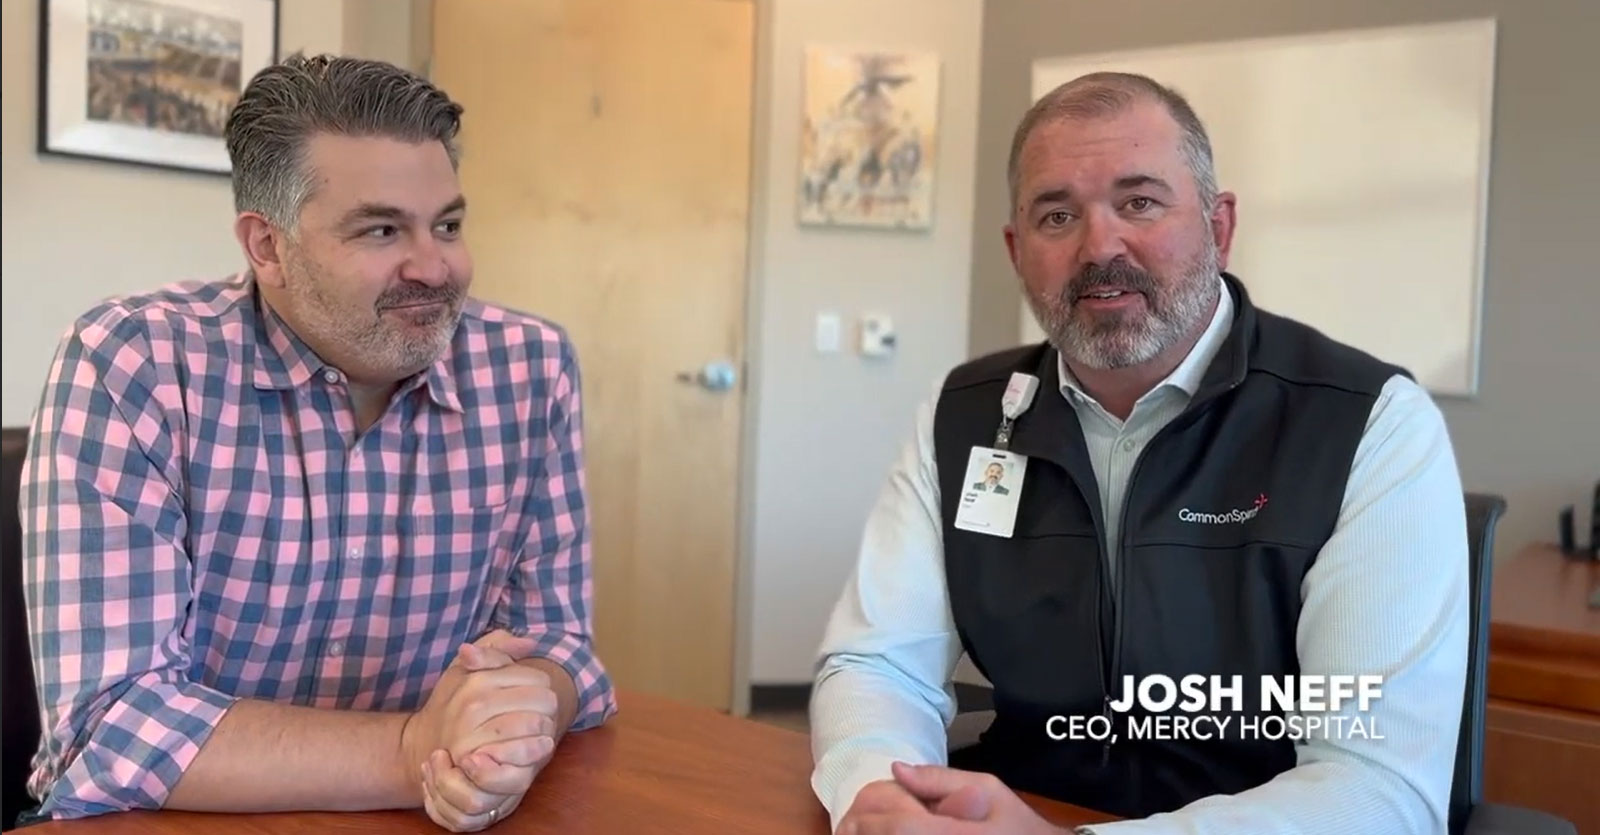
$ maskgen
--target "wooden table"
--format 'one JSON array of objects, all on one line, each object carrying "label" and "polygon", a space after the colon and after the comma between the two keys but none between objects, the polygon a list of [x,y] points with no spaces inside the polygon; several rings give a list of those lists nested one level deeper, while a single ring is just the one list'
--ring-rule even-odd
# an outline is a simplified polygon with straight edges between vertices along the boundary
[{"label": "wooden table", "polygon": [[1588,607],[1588,597],[1600,583],[1600,563],[1568,560],[1552,545],[1534,545],[1494,568],[1484,766],[1485,800],[1545,810],[1573,821],[1580,833],[1600,833],[1600,793],[1595,776],[1600,773],[1600,610]]},{"label": "wooden table", "polygon": [[[501,835],[524,833],[761,833],[765,835],[826,835],[828,817],[809,786],[812,763],[808,739],[804,734],[628,691],[619,696],[620,712],[603,728],[577,733],[566,739],[517,812],[488,831]],[[26,829],[28,835],[84,835],[115,832],[121,835],[177,835],[181,833],[368,833],[436,835],[441,832],[421,810],[401,812],[268,814],[224,816],[181,812],[132,812],[63,823],[53,822]],[[1029,804],[1052,822],[1066,826],[1113,820],[1108,816],[1041,798],[1027,797]]]}]

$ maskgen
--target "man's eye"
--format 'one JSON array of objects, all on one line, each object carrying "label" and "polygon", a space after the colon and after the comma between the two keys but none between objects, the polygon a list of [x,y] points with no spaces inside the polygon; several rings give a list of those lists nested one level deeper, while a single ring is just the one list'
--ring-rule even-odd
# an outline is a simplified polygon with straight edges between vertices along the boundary
[{"label": "man's eye", "polygon": [[451,220],[439,224],[438,229],[443,233],[450,236],[459,235],[462,227],[462,221],[458,220]]},{"label": "man's eye", "polygon": [[1139,213],[1146,211],[1154,207],[1155,203],[1151,198],[1143,197],[1135,197],[1128,201],[1127,206],[1130,210]]},{"label": "man's eye", "polygon": [[382,239],[392,237],[398,234],[398,227],[391,225],[383,225],[370,228],[364,234],[365,237]]},{"label": "man's eye", "polygon": [[1060,226],[1070,222],[1071,218],[1070,212],[1063,210],[1058,210],[1047,213],[1045,217],[1045,222],[1050,225],[1055,226]]}]

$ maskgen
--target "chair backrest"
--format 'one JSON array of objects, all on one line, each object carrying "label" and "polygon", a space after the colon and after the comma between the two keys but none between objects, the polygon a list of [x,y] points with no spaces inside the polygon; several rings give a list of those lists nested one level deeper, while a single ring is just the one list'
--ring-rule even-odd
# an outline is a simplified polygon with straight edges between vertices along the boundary
[{"label": "chair backrest", "polygon": [[21,550],[21,529],[18,513],[19,482],[27,444],[27,430],[20,428],[0,428],[0,709],[5,717],[0,740],[0,829],[12,829],[19,813],[36,805],[25,789],[30,763],[40,741],[40,719],[28,637]]},{"label": "chair backrest", "polygon": [[1459,734],[1449,811],[1449,831],[1454,835],[1464,832],[1468,818],[1482,798],[1483,745],[1485,733],[1486,692],[1495,528],[1508,503],[1499,495],[1468,492],[1464,495],[1469,547],[1469,650],[1464,706]]}]

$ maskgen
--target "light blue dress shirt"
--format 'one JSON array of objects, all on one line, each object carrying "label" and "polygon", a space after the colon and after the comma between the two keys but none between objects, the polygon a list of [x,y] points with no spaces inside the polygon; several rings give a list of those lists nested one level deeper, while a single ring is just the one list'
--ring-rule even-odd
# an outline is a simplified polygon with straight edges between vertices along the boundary
[{"label": "light blue dress shirt", "polygon": [[[1468,549],[1461,483],[1443,417],[1424,389],[1397,375],[1380,392],[1356,452],[1336,528],[1304,579],[1296,642],[1302,674],[1382,675],[1383,693],[1362,718],[1383,739],[1313,737],[1297,744],[1297,766],[1258,787],[1232,796],[1213,796],[1144,820],[1095,825],[1080,831],[1103,835],[1431,835],[1444,832],[1464,692],[1468,634]],[[811,784],[836,827],[862,786],[891,777],[890,762],[946,763],[946,729],[955,715],[951,679],[962,651],[952,619],[943,566],[939,492],[931,430],[937,393],[918,413],[913,436],[894,465],[868,520],[857,562],[829,620],[819,657],[810,712],[815,769]],[[1225,290],[1212,321],[1189,355],[1169,377],[1140,399],[1126,421],[1118,420],[1087,395],[1062,367],[1060,391],[1077,413],[1091,457],[1106,520],[1115,525],[1134,462],[1152,436],[1183,410],[1230,330],[1233,303]]]}]

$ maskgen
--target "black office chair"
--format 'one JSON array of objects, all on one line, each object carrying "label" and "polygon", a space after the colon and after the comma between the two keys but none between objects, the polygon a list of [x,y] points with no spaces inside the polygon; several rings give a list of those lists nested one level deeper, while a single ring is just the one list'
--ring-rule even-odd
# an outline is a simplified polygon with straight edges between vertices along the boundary
[{"label": "black office chair", "polygon": [[[1517,807],[1482,802],[1482,783],[1488,667],[1488,636],[1493,568],[1493,545],[1496,525],[1508,505],[1502,496],[1467,492],[1464,497],[1469,539],[1469,600],[1471,607],[1469,631],[1469,663],[1467,671],[1464,709],[1459,735],[1449,812],[1450,835],[1576,835],[1575,824],[1545,812]],[[972,685],[957,687],[958,714],[948,733],[950,750],[957,751],[975,743],[993,718],[991,691]]]},{"label": "black office chair", "polygon": [[20,475],[27,445],[26,428],[0,428],[0,709],[5,717],[0,740],[0,832],[14,828],[18,814],[38,804],[25,790],[31,760],[40,741],[41,727],[28,636],[21,554],[21,529],[17,511]]},{"label": "black office chair", "polygon": [[1464,708],[1459,736],[1449,812],[1449,824],[1451,835],[1576,835],[1576,826],[1570,822],[1542,811],[1482,802],[1483,755],[1485,728],[1495,529],[1508,504],[1499,495],[1467,492],[1464,496],[1470,549],[1469,600],[1472,609],[1469,624],[1469,657]]}]

